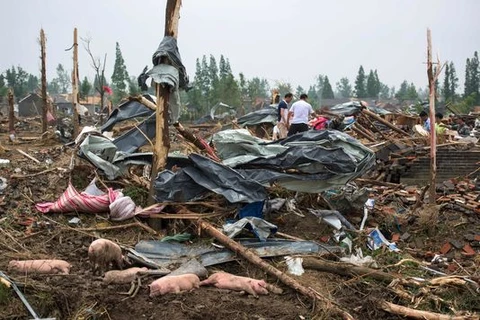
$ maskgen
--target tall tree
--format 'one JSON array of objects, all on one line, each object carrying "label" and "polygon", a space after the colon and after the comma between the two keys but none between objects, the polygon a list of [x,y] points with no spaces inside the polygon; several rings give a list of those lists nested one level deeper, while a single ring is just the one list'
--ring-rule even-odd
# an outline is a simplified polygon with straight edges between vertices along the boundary
[{"label": "tall tree", "polygon": [[410,100],[414,100],[418,99],[418,93],[417,93],[415,85],[412,83],[408,86],[407,95],[407,99]]},{"label": "tall tree", "polygon": [[375,76],[372,70],[370,70],[367,80],[367,83],[366,88],[368,97],[373,98],[375,98],[377,95],[377,86]]},{"label": "tall tree", "polygon": [[444,101],[447,102],[451,101],[452,97],[451,88],[451,81],[450,68],[448,63],[445,64],[445,69],[443,87],[443,91],[442,89],[443,97]]},{"label": "tall tree", "polygon": [[304,93],[306,93],[305,89],[301,86],[299,84],[295,90],[295,94],[298,96],[299,96]]},{"label": "tall tree", "polygon": [[291,83],[287,82],[277,82],[276,86],[279,91],[281,97],[288,93],[293,93],[293,89]]},{"label": "tall tree", "polygon": [[248,96],[253,103],[256,98],[260,98],[264,99],[269,97],[269,88],[268,81],[265,79],[261,79],[257,77],[255,77],[248,81],[247,82],[247,90]]},{"label": "tall tree", "polygon": [[470,69],[472,87],[472,91],[476,96],[476,104],[480,104],[480,91],[479,93],[480,87],[480,68],[479,70],[480,64],[477,50],[476,52],[475,50],[473,58],[471,60],[471,71]]},{"label": "tall tree", "polygon": [[350,98],[352,94],[352,87],[347,77],[342,77],[339,82],[336,83],[336,89],[342,98]]},{"label": "tall tree", "polygon": [[453,62],[450,62],[449,68],[450,76],[450,91],[452,103],[456,101],[456,90],[458,86],[458,80],[459,80],[457,76],[455,67]]},{"label": "tall tree", "polygon": [[80,91],[79,89],[80,97],[80,98],[85,99],[90,95],[93,87],[86,76],[85,76],[80,85]]},{"label": "tall tree", "polygon": [[356,76],[355,87],[355,94],[357,98],[365,98],[367,97],[366,84],[366,79],[365,72],[363,66],[360,66],[357,77]]},{"label": "tall tree", "polygon": [[3,74],[0,74],[0,97],[4,97],[6,96],[8,91],[8,86],[7,88],[5,78]]},{"label": "tall tree", "polygon": [[56,68],[56,78],[53,79],[53,82],[55,82],[58,84],[60,93],[64,94],[68,93],[71,85],[71,77],[69,73],[64,67],[62,64],[58,64]]},{"label": "tall tree", "polygon": [[39,79],[38,77],[31,74],[28,75],[27,85],[27,89],[29,92],[33,92],[37,90],[39,86]]},{"label": "tall tree", "polygon": [[113,96],[112,100],[114,104],[118,104],[127,94],[127,86],[130,79],[128,74],[123,56],[118,42],[116,42],[116,54],[113,73],[111,77],[112,88],[113,92]]},{"label": "tall tree", "polygon": [[407,81],[406,80],[402,82],[398,91],[396,92],[395,97],[399,100],[401,101],[408,100],[408,94],[409,86]]},{"label": "tall tree", "polygon": [[95,91],[99,93],[100,97],[100,111],[103,112],[105,99],[106,86],[108,86],[105,76],[105,71],[107,54],[104,55],[103,64],[99,58],[94,57],[90,47],[91,39],[87,38],[81,40],[84,42],[84,47],[91,59],[91,65],[95,72],[94,87]]},{"label": "tall tree", "polygon": [[378,97],[380,93],[382,87],[382,83],[380,82],[377,70],[375,68],[374,72],[375,86],[375,90],[376,96],[374,97]]},{"label": "tall tree", "polygon": [[465,73],[464,92],[464,98],[465,98],[471,95],[474,91],[472,83],[471,66],[470,58],[467,58],[466,61]]},{"label": "tall tree", "polygon": [[241,91],[242,97],[242,98],[246,96],[247,96],[247,82],[245,77],[243,73],[239,73],[239,86]]},{"label": "tall tree", "polygon": [[324,78],[322,92],[322,99],[334,99],[334,94],[332,88],[332,87],[329,81],[328,76],[325,76]]},{"label": "tall tree", "polygon": [[[380,84],[380,89],[379,98],[384,99],[389,99],[391,96],[391,90],[388,85],[381,83]],[[392,88],[393,90],[393,87]]]},{"label": "tall tree", "polygon": [[7,82],[9,87],[13,88],[16,99],[22,99],[28,92],[28,86],[27,86],[29,74],[19,66],[16,69],[13,65],[11,68],[6,70],[5,78]]}]

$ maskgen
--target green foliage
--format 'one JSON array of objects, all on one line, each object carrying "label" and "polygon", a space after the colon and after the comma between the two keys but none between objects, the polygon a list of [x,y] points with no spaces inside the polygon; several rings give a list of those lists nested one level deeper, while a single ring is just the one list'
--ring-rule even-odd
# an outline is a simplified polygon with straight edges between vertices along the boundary
[{"label": "green foliage", "polygon": [[292,83],[277,82],[276,84],[276,88],[277,88],[279,92],[281,97],[285,97],[283,96],[288,93],[293,93],[293,88],[291,84]]},{"label": "green foliage", "polygon": [[58,92],[53,92],[55,93],[59,93],[64,94],[68,93],[71,85],[71,77],[62,64],[58,64],[56,71],[57,76],[52,81],[52,83],[56,83],[57,84],[53,86],[58,86]]},{"label": "green foliage", "polygon": [[366,83],[365,84],[366,80],[365,72],[363,68],[363,66],[360,66],[355,82],[355,96],[358,98],[366,98],[367,96]]},{"label": "green foliage", "polygon": [[3,74],[0,74],[0,97],[2,97],[6,96],[8,91],[8,87],[6,85],[5,78]]},{"label": "green foliage", "polygon": [[388,99],[391,97],[392,89],[394,92],[394,88],[393,86],[391,90],[388,85],[381,83],[380,82],[380,87],[379,98],[384,99]]},{"label": "green foliage", "polygon": [[92,85],[89,81],[87,77],[85,76],[80,85],[80,88],[79,93],[81,98],[84,99],[85,99],[91,94],[93,86]]},{"label": "green foliage", "polygon": [[118,42],[116,42],[116,56],[114,65],[114,69],[113,73],[111,77],[113,94],[112,101],[116,106],[121,100],[127,96],[127,86],[130,80],[121,51],[120,47]]},{"label": "green foliage", "polygon": [[299,96],[303,93],[306,93],[305,89],[301,86],[299,84],[295,90],[295,95]]},{"label": "green foliage", "polygon": [[29,74],[19,66],[16,69],[13,65],[11,68],[6,70],[5,78],[9,87],[13,88],[15,97],[18,99],[22,99],[28,92],[28,82]]},{"label": "green foliage", "polygon": [[336,83],[336,89],[341,98],[350,98],[352,95],[352,87],[347,77],[342,77],[339,82]]},{"label": "green foliage", "polygon": [[468,114],[471,110],[472,112],[472,107],[476,104],[477,98],[476,93],[471,93],[471,94],[458,103],[454,104],[452,109],[457,111],[461,114]]},{"label": "green foliage", "polygon": [[311,85],[308,90],[307,94],[309,98],[309,103],[313,106],[311,107],[315,108],[319,107],[320,95],[315,86],[313,85]]},{"label": "green foliage", "polygon": [[466,63],[465,75],[464,94],[464,98],[470,97],[474,93],[476,97],[475,103],[478,104],[480,103],[480,76],[479,63],[478,52],[475,50],[473,58],[467,58]]},{"label": "green foliage", "polygon": [[396,92],[395,96],[398,100],[402,101],[409,100],[414,100],[418,99],[418,93],[417,93],[415,85],[411,82],[410,86],[406,80],[404,81],[403,81],[398,92]]},{"label": "green foliage", "polygon": [[128,84],[128,93],[130,96],[134,96],[139,95],[142,93],[141,89],[138,84],[137,78],[133,76],[132,75],[129,79]]},{"label": "green foliage", "polygon": [[322,99],[334,99],[334,94],[332,88],[332,87],[329,81],[328,76],[325,76],[324,78],[322,92]]},{"label": "green foliage", "polygon": [[369,75],[367,79],[366,89],[368,97],[373,98],[378,98],[382,87],[382,85],[379,79],[378,75],[377,70],[374,71],[370,70]]}]

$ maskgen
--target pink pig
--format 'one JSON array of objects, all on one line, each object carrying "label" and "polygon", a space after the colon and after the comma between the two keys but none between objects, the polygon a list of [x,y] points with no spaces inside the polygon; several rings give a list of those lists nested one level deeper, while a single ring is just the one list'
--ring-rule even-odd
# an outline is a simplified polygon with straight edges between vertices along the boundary
[{"label": "pink pig", "polygon": [[19,272],[30,273],[55,274],[69,274],[71,266],[67,261],[61,260],[26,260],[22,261],[9,261],[9,269],[14,270]]},{"label": "pink pig", "polygon": [[102,273],[109,268],[112,263],[119,269],[122,269],[125,259],[122,254],[122,251],[119,245],[107,239],[97,239],[90,244],[88,251],[88,256],[90,261],[92,265],[93,274]]},{"label": "pink pig", "polygon": [[226,289],[236,291],[244,291],[256,297],[260,294],[263,295],[268,295],[267,284],[264,280],[259,280],[246,277],[237,276],[227,273],[219,272],[212,275],[207,279],[201,282],[200,281],[200,285],[212,285],[220,289]]},{"label": "pink pig", "polygon": [[148,270],[149,269],[144,267],[142,268],[135,267],[124,270],[113,270],[106,272],[104,276],[103,281],[105,284],[115,283],[113,284],[129,283],[133,281],[136,277],[139,272]]},{"label": "pink pig", "polygon": [[150,291],[150,298],[158,295],[163,295],[169,293],[179,293],[185,291],[190,291],[199,288],[200,280],[197,275],[193,274],[182,274],[184,275],[172,276],[166,276],[158,279],[153,282],[149,285]]}]

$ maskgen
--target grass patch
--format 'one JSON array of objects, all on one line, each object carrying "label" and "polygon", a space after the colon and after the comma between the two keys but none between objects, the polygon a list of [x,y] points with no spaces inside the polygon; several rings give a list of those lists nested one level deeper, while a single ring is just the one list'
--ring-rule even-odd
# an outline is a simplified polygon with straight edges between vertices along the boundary
[{"label": "grass patch", "polygon": [[128,186],[123,189],[123,192],[124,196],[129,196],[134,202],[137,206],[139,206],[146,207],[148,203],[149,192],[145,189],[140,187],[134,186]]},{"label": "grass patch", "polygon": [[7,305],[12,297],[12,290],[4,284],[0,282],[0,305]]}]

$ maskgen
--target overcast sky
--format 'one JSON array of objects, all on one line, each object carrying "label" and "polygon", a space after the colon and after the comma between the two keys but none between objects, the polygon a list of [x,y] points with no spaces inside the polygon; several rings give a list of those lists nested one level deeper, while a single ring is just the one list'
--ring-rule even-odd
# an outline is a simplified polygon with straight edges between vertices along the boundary
[{"label": "overcast sky", "polygon": [[[333,86],[341,77],[346,76],[353,82],[361,63],[366,70],[377,69],[381,81],[397,88],[404,78],[424,88],[427,81],[425,68],[426,54],[426,28],[432,29],[434,55],[438,54],[441,60],[455,62],[461,85],[464,79],[465,60],[480,48],[480,1],[476,0],[343,0],[339,1],[307,0],[183,0],[179,30],[179,48],[188,73],[193,80],[196,59],[204,54],[225,55],[230,61],[234,74],[242,72],[248,77],[257,76],[266,78],[272,83],[280,81],[308,87],[319,73],[328,75]],[[147,65],[151,65],[151,57],[163,36],[165,0],[14,0],[1,0],[2,12],[0,20],[0,73],[12,65],[20,65],[31,73],[39,74],[39,30],[43,27],[47,36],[47,67],[49,80],[54,76],[56,64],[61,63],[71,70],[73,53],[64,51],[72,45],[73,28],[78,27],[80,37],[90,36],[92,49],[97,56],[108,54],[106,73],[110,81],[115,55],[115,42],[119,41],[129,74],[136,75]],[[89,59],[80,45],[80,77],[94,78]]]}]

